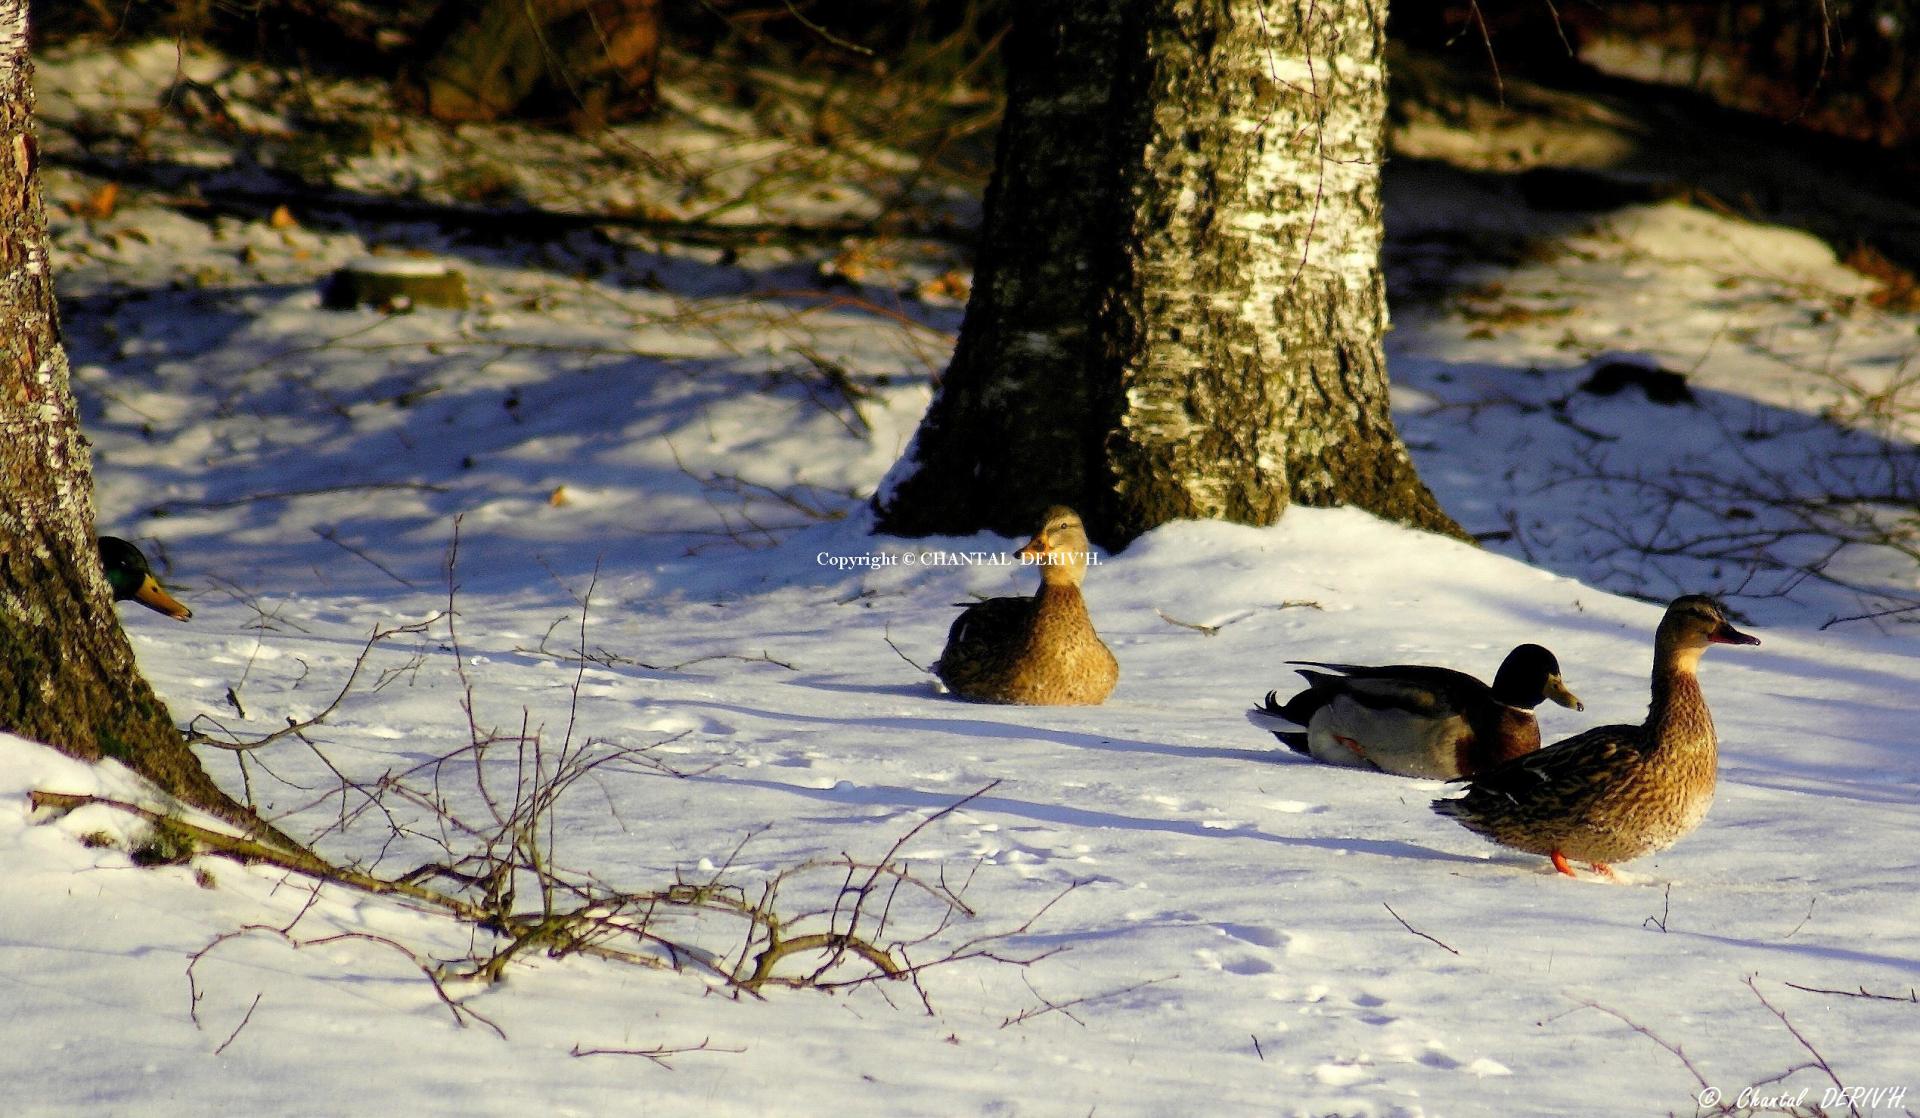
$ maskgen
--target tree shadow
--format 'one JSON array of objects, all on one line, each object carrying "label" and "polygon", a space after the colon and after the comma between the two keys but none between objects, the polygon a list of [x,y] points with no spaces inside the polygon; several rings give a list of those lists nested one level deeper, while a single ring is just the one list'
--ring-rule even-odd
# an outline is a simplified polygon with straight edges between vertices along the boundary
[{"label": "tree shadow", "polygon": [[1920,619],[1910,510],[1920,506],[1920,455],[1909,440],[1862,425],[1849,426],[1732,393],[1692,386],[1690,402],[1659,404],[1637,387],[1602,395],[1588,386],[1591,364],[1525,369],[1402,355],[1394,365],[1395,378],[1432,401],[1395,414],[1424,478],[1453,516],[1491,548],[1605,590],[1658,603],[1686,593],[1715,593],[1767,621],[1823,625]]},{"label": "tree shadow", "polygon": [[[1152,832],[1217,841],[1247,841],[1386,858],[1485,865],[1485,859],[1453,854],[1408,842],[1352,836],[1329,837],[1275,834],[1250,825],[1222,828],[1195,820],[1155,818],[1089,809],[987,793],[969,800],[967,810],[1087,831],[1106,829]],[[933,793],[910,787],[887,785],[858,786],[844,781],[826,789],[756,778],[706,775],[688,778],[722,785],[758,788],[846,806],[880,805],[903,811],[949,808],[957,797],[947,793]]]},{"label": "tree shadow", "polygon": [[[1417,49],[1396,47],[1390,75],[1390,129],[1393,157],[1384,172],[1390,241],[1424,227],[1441,232],[1395,201],[1410,197],[1400,186],[1447,187],[1510,211],[1522,206],[1538,220],[1562,226],[1628,205],[1681,198],[1756,221],[1800,228],[1827,242],[1842,259],[1865,243],[1908,271],[1920,270],[1920,209],[1910,188],[1912,168],[1876,144],[1816,133],[1784,120],[1720,105],[1699,91],[1608,75],[1566,58],[1531,67],[1526,78],[1510,72],[1498,84],[1479,68]],[[1480,224],[1464,210],[1467,230]]]},{"label": "tree shadow", "polygon": [[[526,588],[552,577],[527,555],[541,551],[571,576],[604,557],[615,566],[769,548],[797,531],[859,515],[863,505],[855,483],[772,478],[726,450],[788,440],[861,444],[873,438],[861,409],[890,379],[791,348],[739,351],[669,342],[652,353],[614,328],[530,319],[494,329],[481,312],[318,313],[315,288],[261,283],[196,289],[97,288],[63,299],[63,315],[85,430],[94,436],[102,530],[219,540],[223,566],[201,568],[239,582],[286,577],[321,588],[383,594],[436,587],[454,516],[470,513],[463,532],[471,568],[489,587]],[[752,289],[791,281],[793,267],[700,264],[677,258],[681,281],[694,290]],[[757,301],[766,316],[819,311],[838,295],[800,291]],[[603,541],[587,556],[568,537],[584,520]],[[620,518],[642,496],[651,516]]]}]

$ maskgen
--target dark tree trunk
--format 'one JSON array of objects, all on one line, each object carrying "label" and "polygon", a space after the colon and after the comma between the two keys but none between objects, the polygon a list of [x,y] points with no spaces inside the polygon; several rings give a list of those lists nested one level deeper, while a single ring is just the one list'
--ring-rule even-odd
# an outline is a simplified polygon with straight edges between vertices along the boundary
[{"label": "dark tree trunk", "polygon": [[211,782],[173,724],[167,709],[140,676],[100,566],[94,537],[88,445],[79,431],[54,299],[43,203],[36,175],[25,0],[0,0],[0,729],[49,744],[80,759],[117,758],[184,800],[251,827],[259,821]]},{"label": "dark tree trunk", "polygon": [[1008,101],[972,297],[956,351],[911,449],[875,500],[883,530],[906,534],[1026,531],[1053,502],[1078,507],[1098,542],[1114,548],[1173,518],[1217,518],[1272,524],[1289,504],[1354,504],[1415,526],[1461,535],[1419,479],[1391,423],[1381,338],[1386,326],[1378,181],[1384,121],[1384,1],[1319,4],[1298,0],[1121,0],[1106,5],[1040,0],[1020,12],[1009,48]]}]

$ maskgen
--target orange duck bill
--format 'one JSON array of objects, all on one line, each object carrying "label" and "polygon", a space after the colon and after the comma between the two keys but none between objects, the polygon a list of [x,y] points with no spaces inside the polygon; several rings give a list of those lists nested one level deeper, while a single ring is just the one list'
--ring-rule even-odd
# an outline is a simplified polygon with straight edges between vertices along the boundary
[{"label": "orange duck bill", "polygon": [[149,573],[135,591],[132,598],[157,611],[177,620],[186,621],[192,617],[191,610],[167,593]]}]

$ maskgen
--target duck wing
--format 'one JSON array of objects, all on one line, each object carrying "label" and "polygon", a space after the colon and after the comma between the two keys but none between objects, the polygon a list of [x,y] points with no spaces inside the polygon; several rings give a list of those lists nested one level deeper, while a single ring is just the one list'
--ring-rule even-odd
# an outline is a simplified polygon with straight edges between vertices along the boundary
[{"label": "duck wing", "polygon": [[1494,814],[1505,815],[1555,812],[1616,780],[1621,771],[1643,761],[1642,727],[1627,725],[1606,725],[1591,729],[1478,774],[1451,782],[1467,786],[1466,794],[1455,799],[1434,801],[1434,811],[1454,817]]},{"label": "duck wing", "polygon": [[[1491,701],[1491,690],[1475,678],[1450,669],[1399,666],[1384,668],[1364,668],[1340,676],[1304,669],[1297,669],[1317,697],[1313,710],[1342,697],[1375,711],[1400,713],[1413,718],[1425,720],[1450,718]],[[1337,670],[1350,666],[1316,665]],[[1304,696],[1298,696],[1288,707],[1300,702]]]},{"label": "duck wing", "polygon": [[1288,732],[1292,726],[1308,727],[1322,710],[1346,699],[1364,710],[1370,722],[1376,714],[1418,723],[1439,723],[1461,717],[1474,701],[1491,695],[1489,690],[1475,678],[1450,669],[1416,666],[1375,667],[1307,661],[1290,661],[1310,666],[1296,669],[1309,685],[1282,704],[1271,690],[1262,704],[1247,711],[1251,723],[1272,733],[1292,748],[1306,752],[1306,735]]},{"label": "duck wing", "polygon": [[942,657],[931,666],[937,674],[943,663],[952,666],[962,661],[996,653],[1017,644],[1031,628],[1035,605],[1034,599],[1021,597],[1001,597],[970,603],[952,623]]},{"label": "duck wing", "polygon": [[[1464,709],[1470,704],[1492,698],[1491,688],[1476,677],[1453,669],[1427,665],[1396,665],[1374,666],[1308,661],[1289,661],[1305,668],[1320,668],[1323,672],[1300,671],[1301,675],[1317,685],[1335,685],[1343,683],[1349,688],[1383,696],[1397,694],[1412,695],[1420,693],[1432,694],[1435,701],[1455,710]],[[1339,676],[1329,676],[1325,672],[1338,672]]]}]

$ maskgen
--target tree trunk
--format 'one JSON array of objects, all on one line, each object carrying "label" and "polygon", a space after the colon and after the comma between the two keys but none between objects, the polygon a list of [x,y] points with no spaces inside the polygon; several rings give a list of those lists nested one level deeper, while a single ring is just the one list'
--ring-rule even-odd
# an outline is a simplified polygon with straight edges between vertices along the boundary
[{"label": "tree trunk", "polygon": [[117,758],[184,800],[253,828],[260,822],[212,783],[173,724],[168,711],[139,674],[98,559],[94,532],[88,445],[79,431],[54,297],[43,202],[36,173],[25,0],[0,0],[0,730],[44,742],[80,759]]},{"label": "tree trunk", "polygon": [[901,534],[1028,531],[1050,503],[1078,507],[1098,542],[1114,548],[1173,518],[1218,518],[1272,524],[1289,504],[1355,504],[1414,526],[1461,535],[1419,479],[1390,419],[1381,337],[1386,327],[1378,180],[1384,132],[1384,0],[1321,5],[1310,0],[1124,0],[1108,4],[1037,0],[1018,16],[1008,55],[1008,99],[971,302],[953,360],[908,454],[875,499],[882,529]]}]

